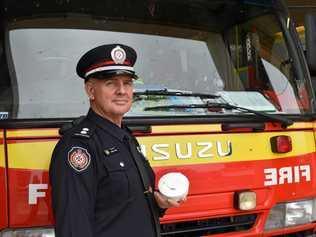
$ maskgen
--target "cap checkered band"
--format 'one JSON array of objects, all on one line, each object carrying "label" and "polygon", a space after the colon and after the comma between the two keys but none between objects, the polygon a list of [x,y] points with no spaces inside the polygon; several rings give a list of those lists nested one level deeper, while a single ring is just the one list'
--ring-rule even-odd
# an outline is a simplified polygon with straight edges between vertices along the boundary
[{"label": "cap checkered band", "polygon": [[85,77],[87,77],[92,74],[98,72],[113,70],[128,70],[134,72],[134,68],[129,66],[123,66],[119,65],[117,66],[106,66],[93,69],[87,72],[86,71]]}]

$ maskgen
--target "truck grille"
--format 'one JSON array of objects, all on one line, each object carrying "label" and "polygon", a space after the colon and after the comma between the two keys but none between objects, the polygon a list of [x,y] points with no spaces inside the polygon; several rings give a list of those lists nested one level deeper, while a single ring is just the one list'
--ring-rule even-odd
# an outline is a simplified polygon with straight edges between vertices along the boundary
[{"label": "truck grille", "polygon": [[204,235],[208,235],[224,233],[239,231],[246,230],[250,229],[254,224],[256,220],[257,214],[251,214],[247,215],[244,215],[228,217],[207,219],[205,220],[200,220],[167,224],[161,224],[161,236],[168,237],[199,237]]}]

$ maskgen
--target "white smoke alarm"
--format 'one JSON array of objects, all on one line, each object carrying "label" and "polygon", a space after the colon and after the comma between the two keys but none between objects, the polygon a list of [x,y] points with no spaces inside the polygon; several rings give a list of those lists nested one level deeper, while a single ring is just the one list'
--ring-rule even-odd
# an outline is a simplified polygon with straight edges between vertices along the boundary
[{"label": "white smoke alarm", "polygon": [[188,193],[189,189],[189,181],[187,177],[181,173],[179,172],[171,172],[166,174],[161,177],[158,183],[158,188],[161,194],[166,197],[166,198],[176,200],[174,201],[179,201],[186,197]]}]

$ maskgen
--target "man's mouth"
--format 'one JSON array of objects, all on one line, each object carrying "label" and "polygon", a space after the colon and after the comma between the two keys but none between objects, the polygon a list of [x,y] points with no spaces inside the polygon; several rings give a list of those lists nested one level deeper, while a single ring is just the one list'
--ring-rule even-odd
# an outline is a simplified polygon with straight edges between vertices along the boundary
[{"label": "man's mouth", "polygon": [[125,104],[129,102],[127,99],[117,99],[112,101],[115,103],[118,104]]}]

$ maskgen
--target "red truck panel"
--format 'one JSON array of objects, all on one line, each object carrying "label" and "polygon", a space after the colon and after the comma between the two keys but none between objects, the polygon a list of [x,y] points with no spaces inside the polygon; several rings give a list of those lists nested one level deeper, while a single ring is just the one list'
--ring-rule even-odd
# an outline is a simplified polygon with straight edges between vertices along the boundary
[{"label": "red truck panel", "polygon": [[0,230],[7,227],[8,225],[8,212],[7,205],[8,207],[7,196],[7,191],[6,174],[5,163],[6,165],[5,159],[5,155],[4,138],[4,134],[3,130],[0,130]]}]

